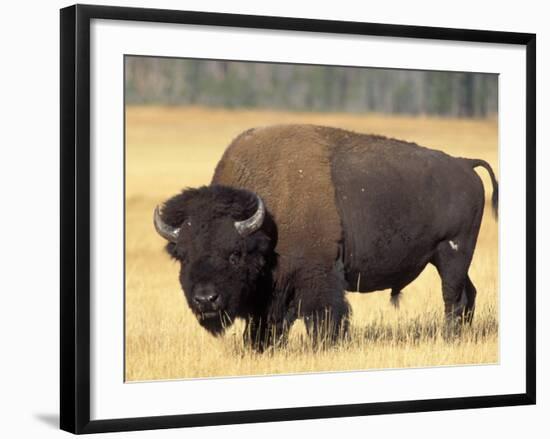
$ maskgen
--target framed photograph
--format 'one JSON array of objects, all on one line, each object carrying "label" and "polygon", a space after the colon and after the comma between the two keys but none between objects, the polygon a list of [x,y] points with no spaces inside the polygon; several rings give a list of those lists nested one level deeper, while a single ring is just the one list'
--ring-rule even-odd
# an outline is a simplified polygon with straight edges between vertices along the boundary
[{"label": "framed photograph", "polygon": [[86,433],[535,404],[535,34],[165,10],[76,5],[61,10],[61,428],[74,433]]}]

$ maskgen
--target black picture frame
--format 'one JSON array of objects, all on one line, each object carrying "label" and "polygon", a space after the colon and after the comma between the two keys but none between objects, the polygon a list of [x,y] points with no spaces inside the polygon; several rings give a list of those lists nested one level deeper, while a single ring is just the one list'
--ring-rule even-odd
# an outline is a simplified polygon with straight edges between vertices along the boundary
[{"label": "black picture frame", "polygon": [[[60,10],[60,58],[61,206],[61,219],[60,364],[60,429],[79,434],[88,433],[292,420],[461,409],[536,404],[535,266],[536,250],[535,212],[536,68],[536,34],[352,22],[167,10],[80,5],[75,5]],[[454,398],[276,409],[215,413],[188,414],[120,419],[90,420],[90,141],[90,23],[92,19],[120,20],[298,31],[460,41],[521,45],[526,47],[526,159],[527,163],[526,224],[526,358],[525,393]]]}]

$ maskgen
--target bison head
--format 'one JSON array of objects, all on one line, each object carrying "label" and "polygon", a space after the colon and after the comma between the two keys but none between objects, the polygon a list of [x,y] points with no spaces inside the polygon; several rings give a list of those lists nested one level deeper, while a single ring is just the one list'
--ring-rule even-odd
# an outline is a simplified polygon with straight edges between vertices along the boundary
[{"label": "bison head", "polygon": [[266,231],[266,212],[261,197],[251,192],[224,186],[213,185],[194,189],[188,189],[166,201],[161,209],[157,208],[154,214],[154,224],[158,233],[168,241],[166,248],[168,253],[181,264],[179,280],[188,304],[202,326],[213,334],[218,335],[237,317],[244,317],[252,311],[260,299],[257,289],[260,281],[266,272],[273,244]]}]

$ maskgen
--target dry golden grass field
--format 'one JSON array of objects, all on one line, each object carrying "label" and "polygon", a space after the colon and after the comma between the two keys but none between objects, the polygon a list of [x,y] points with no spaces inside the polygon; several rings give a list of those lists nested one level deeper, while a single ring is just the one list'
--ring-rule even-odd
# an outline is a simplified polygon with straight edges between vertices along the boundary
[{"label": "dry golden grass field", "polygon": [[[166,107],[129,107],[126,111],[126,341],[126,381],[307,372],[417,367],[498,362],[498,227],[487,203],[470,275],[478,291],[476,313],[472,327],[466,328],[460,338],[449,342],[442,337],[443,307],[439,276],[430,265],[419,278],[404,290],[400,308],[396,310],[391,306],[388,291],[369,294],[348,293],[353,312],[350,340],[326,350],[315,350],[308,341],[303,324],[299,320],[292,329],[288,346],[262,355],[247,351],[242,344],[243,323],[237,322],[222,338],[214,338],[201,328],[187,306],[178,281],[178,265],[169,259],[163,248],[165,243],[155,232],[152,222],[153,207],[184,188],[208,184],[224,149],[237,134],[250,127],[280,123],[313,123],[390,136],[445,151],[453,155],[486,159],[498,175],[498,132],[496,120],[463,120],[324,113],[294,113]],[[492,190],[486,171],[479,167],[488,198]]]}]

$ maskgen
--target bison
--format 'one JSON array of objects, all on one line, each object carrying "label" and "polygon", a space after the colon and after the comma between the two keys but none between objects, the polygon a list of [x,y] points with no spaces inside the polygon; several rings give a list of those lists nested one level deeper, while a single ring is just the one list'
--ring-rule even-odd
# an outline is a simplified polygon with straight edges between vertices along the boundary
[{"label": "bison", "polygon": [[471,322],[475,309],[476,289],[468,274],[477,239],[485,203],[483,183],[473,168],[481,166],[489,173],[493,185],[492,206],[496,216],[498,205],[498,184],[491,166],[483,160],[453,157],[443,152],[383,136],[362,134],[335,128],[311,125],[280,125],[250,129],[241,134],[229,145],[217,166],[210,186],[183,190],[155,209],[154,224],[158,233],[167,240],[166,251],[181,265],[179,279],[188,304],[202,327],[217,336],[238,317],[246,321],[245,342],[260,351],[284,340],[295,319],[303,318],[308,332],[314,340],[334,341],[346,334],[350,310],[344,291],[369,292],[390,289],[392,302],[396,304],[401,290],[414,281],[429,262],[436,267],[441,278],[446,322]]}]

